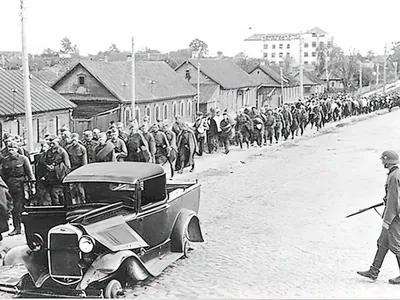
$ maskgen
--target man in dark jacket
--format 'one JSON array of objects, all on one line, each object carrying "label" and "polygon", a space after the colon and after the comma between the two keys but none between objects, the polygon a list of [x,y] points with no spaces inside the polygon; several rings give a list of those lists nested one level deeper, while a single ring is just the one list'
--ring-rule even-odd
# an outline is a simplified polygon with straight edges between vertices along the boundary
[{"label": "man in dark jacket", "polygon": [[196,152],[197,141],[193,132],[186,123],[180,123],[180,132],[177,138],[178,157],[176,163],[176,169],[180,175],[185,167],[191,167],[190,172],[194,171],[195,164],[194,159],[194,155]]},{"label": "man in dark jacket", "polygon": [[12,212],[14,229],[9,235],[11,236],[21,234],[21,216],[22,210],[25,200],[25,183],[32,183],[35,179],[31,165],[27,157],[18,153],[18,147],[15,145],[11,145],[9,148],[9,156],[4,159],[2,163],[1,175],[9,188],[10,194],[13,200],[13,210]]},{"label": "man in dark jacket", "polygon": [[13,210],[13,200],[9,192],[8,186],[6,184],[0,176],[0,241],[3,239],[2,234],[3,232],[7,232],[9,229],[8,221],[10,212]]}]

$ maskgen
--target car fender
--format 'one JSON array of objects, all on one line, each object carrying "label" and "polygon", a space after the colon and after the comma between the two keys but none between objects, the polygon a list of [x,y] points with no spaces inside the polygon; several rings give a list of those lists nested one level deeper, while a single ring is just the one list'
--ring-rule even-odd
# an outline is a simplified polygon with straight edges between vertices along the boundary
[{"label": "car fender", "polygon": [[[42,257],[38,252],[34,252],[26,245],[25,245],[15,247],[8,251],[4,259],[3,264],[6,265],[12,265],[23,264],[26,268],[34,283],[37,288],[40,288],[43,284],[50,276],[46,267],[42,267],[46,265]],[[21,274],[21,276],[25,274]]]},{"label": "car fender", "polygon": [[143,278],[143,280],[148,277],[147,271],[144,266],[140,259],[133,251],[129,250],[126,250],[115,253],[108,253],[98,257],[92,264],[84,275],[76,290],[83,290],[87,288],[91,283],[104,280],[112,276],[128,258],[133,258],[130,262],[131,266],[130,271],[132,272],[129,274],[137,274],[137,277]]},{"label": "car fender", "polygon": [[173,252],[183,252],[183,239],[186,238],[190,241],[195,242],[204,242],[200,225],[200,221],[195,212],[187,209],[182,209],[177,218],[174,224],[172,232],[170,237],[171,241],[171,248]]}]

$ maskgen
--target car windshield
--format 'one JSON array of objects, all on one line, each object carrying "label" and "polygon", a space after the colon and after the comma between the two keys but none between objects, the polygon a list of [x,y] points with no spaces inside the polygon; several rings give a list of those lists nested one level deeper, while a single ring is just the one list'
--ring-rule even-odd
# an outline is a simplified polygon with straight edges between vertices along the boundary
[{"label": "car windshield", "polygon": [[110,203],[123,202],[129,205],[136,203],[135,185],[129,184],[112,183],[96,182],[86,182],[78,184],[71,184],[69,187],[78,191],[78,193],[71,193],[71,201],[73,205],[79,204],[94,203]]}]

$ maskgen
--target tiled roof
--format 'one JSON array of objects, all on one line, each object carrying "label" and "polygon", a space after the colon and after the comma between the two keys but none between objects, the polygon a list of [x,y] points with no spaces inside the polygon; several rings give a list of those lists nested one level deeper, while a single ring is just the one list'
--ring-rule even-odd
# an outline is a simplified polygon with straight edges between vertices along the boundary
[{"label": "tiled roof", "polygon": [[232,60],[218,59],[188,59],[189,63],[190,63],[197,69],[199,62],[200,64],[200,71],[207,76],[212,80],[220,85],[225,89],[232,89],[257,86],[259,83],[254,80],[242,69]]},{"label": "tiled roof", "polygon": [[43,70],[39,71],[33,71],[30,73],[49,86],[52,86],[58,79],[62,74],[51,70]]},{"label": "tiled roof", "polygon": [[[280,72],[279,72],[272,67],[265,65],[260,65],[256,67],[256,69],[259,68],[266,74],[269,76],[276,82],[280,85],[281,83],[281,77]],[[283,75],[284,83],[285,86],[289,86],[298,85],[298,81],[294,78],[289,75]]]},{"label": "tiled roof", "polygon": [[216,91],[218,87],[218,85],[212,84],[204,84],[200,86],[200,103],[207,103],[209,102]]},{"label": "tiled roof", "polygon": [[[0,116],[5,116],[15,114],[25,114],[25,109],[23,79],[23,75],[22,71],[6,71],[0,69]],[[32,113],[38,113],[51,111],[71,109],[77,106],[56,92],[34,76],[33,75],[30,81],[31,91],[31,97]],[[15,93],[11,92],[16,89]]]},{"label": "tiled roof", "polygon": [[[320,80],[315,76],[309,72],[303,70],[303,84],[306,85],[317,85],[322,84],[321,80]],[[297,77],[301,76],[300,75],[299,71],[297,71],[292,74],[292,75],[297,81]]]},{"label": "tiled roof", "polygon": [[[163,61],[136,61],[135,66],[135,83],[136,101],[152,101],[158,99],[166,99],[182,97],[195,96],[197,92],[195,88],[185,80]],[[89,72],[113,94],[121,101],[131,101],[132,86],[131,73],[131,62],[113,62],[91,61],[81,61],[64,76],[66,76],[80,64],[84,68]]]}]

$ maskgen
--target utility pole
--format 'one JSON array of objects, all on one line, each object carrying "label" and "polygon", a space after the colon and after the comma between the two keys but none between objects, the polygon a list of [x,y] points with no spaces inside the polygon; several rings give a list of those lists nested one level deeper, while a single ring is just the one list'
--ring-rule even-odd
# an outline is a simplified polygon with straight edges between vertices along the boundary
[{"label": "utility pole", "polygon": [[283,105],[284,103],[284,90],[283,75],[283,69],[281,65],[280,69],[281,83],[281,103],[279,104]]},{"label": "utility pole", "polygon": [[395,84],[397,81],[397,69],[398,63],[396,60],[394,63],[394,78]]},{"label": "utility pole", "polygon": [[362,91],[362,86],[363,88],[362,81],[362,64],[360,61],[360,67],[359,82],[359,88],[361,94]]},{"label": "utility pole", "polygon": [[299,38],[300,44],[300,52],[299,50],[300,57],[299,61],[300,65],[300,70],[299,74],[300,78],[300,97],[302,101],[304,97],[303,76],[303,42],[302,33],[300,33],[300,40]]},{"label": "utility pole", "polygon": [[386,44],[385,42],[384,55],[384,61],[383,78],[383,94],[385,94],[386,90],[386,65],[387,59],[386,54],[387,56],[386,50],[387,46],[386,48]]},{"label": "utility pole", "polygon": [[[132,96],[131,105],[131,117],[132,121],[136,119],[135,100],[135,60],[134,41],[134,37],[132,37],[132,53],[131,68],[132,72],[131,77],[132,83],[132,93],[131,98]],[[140,121],[138,120],[137,120],[138,122]]]},{"label": "utility pole", "polygon": [[379,62],[376,67],[376,90],[378,88],[379,82]]},{"label": "utility pole", "polygon": [[25,109],[25,113],[27,133],[27,149],[29,153],[32,153],[34,149],[33,132],[32,114],[31,103],[30,77],[29,74],[29,58],[26,37],[26,30],[24,22],[25,20],[25,14],[24,16],[25,9],[24,4],[24,0],[20,0],[21,18],[21,24],[22,46],[22,57],[23,73],[24,93]]},{"label": "utility pole", "polygon": [[200,70],[201,66],[200,62],[198,62],[198,66],[197,79],[197,112],[201,111],[200,110]]},{"label": "utility pole", "polygon": [[325,65],[325,69],[327,84],[327,91],[329,91],[329,81],[328,66],[328,47],[326,51]]}]

